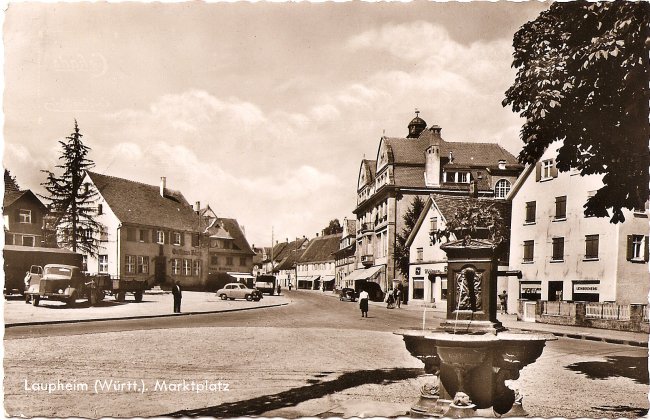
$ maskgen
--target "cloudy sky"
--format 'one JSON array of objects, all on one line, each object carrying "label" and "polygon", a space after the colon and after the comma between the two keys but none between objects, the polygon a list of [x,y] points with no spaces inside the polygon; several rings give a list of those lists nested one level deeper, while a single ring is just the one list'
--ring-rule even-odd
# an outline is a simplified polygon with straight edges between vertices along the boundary
[{"label": "cloudy sky", "polygon": [[384,132],[389,136],[405,136],[416,106],[428,124],[439,124],[447,141],[495,141],[516,155],[519,149],[519,118],[500,104],[514,77],[511,61],[513,35],[522,24],[536,17],[548,4],[536,2],[462,3],[189,3],[168,4],[12,3],[5,14],[4,36],[5,84],[4,166],[16,176],[20,187],[41,191],[42,169],[54,170],[60,149],[58,141],[70,133],[76,117],[98,172],[156,185],[166,175],[168,187],[182,191],[190,202],[208,203],[220,216],[236,218],[244,227],[251,244],[269,245],[272,226],[277,239],[316,235],[332,219],[350,217],[356,204],[356,182],[361,158],[375,159],[378,142]]}]

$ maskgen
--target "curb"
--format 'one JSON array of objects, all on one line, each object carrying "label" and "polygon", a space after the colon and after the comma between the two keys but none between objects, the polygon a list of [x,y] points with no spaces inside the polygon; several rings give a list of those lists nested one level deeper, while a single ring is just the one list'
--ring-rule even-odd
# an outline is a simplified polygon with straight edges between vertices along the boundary
[{"label": "curb", "polygon": [[173,317],[195,315],[220,313],[246,311],[251,310],[284,306],[289,305],[290,301],[285,303],[282,303],[243,308],[224,309],[211,311],[201,311],[177,313],[153,315],[146,315],[122,317],[100,318],[95,318],[71,320],[40,321],[4,324],[5,329],[15,327],[28,326],[47,325],[66,324],[92,322],[111,321],[142,319],[146,319],[168,317]]},{"label": "curb", "polygon": [[559,337],[581,340],[601,342],[605,342],[611,344],[625,345],[639,347],[648,347],[648,341],[640,341],[632,339],[614,338],[609,338],[601,336],[586,335],[566,332],[561,332],[538,329],[532,329],[516,328],[522,331],[532,333],[541,332],[553,334],[554,336]]}]

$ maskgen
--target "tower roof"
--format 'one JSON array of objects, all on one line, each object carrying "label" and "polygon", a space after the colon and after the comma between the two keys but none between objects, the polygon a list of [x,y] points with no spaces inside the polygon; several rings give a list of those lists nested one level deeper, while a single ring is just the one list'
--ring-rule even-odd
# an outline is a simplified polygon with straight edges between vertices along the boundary
[{"label": "tower roof", "polygon": [[425,130],[428,124],[424,120],[419,117],[419,112],[416,108],[416,116],[411,121],[408,126],[408,132],[407,138],[417,138],[423,130]]}]

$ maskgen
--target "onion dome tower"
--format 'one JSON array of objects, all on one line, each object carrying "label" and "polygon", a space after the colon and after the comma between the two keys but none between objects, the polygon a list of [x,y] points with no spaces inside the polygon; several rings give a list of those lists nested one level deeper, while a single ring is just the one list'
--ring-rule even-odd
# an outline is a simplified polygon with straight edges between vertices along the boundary
[{"label": "onion dome tower", "polygon": [[409,132],[406,138],[418,138],[421,133],[425,130],[427,125],[425,121],[419,117],[420,110],[416,109],[415,111],[416,117],[409,123],[408,128]]}]

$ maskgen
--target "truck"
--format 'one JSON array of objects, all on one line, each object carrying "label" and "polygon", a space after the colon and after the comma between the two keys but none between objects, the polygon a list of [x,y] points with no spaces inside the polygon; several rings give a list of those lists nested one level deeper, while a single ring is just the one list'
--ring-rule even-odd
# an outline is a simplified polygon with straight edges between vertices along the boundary
[{"label": "truck", "polygon": [[65,302],[69,306],[74,306],[78,299],[87,299],[92,306],[104,298],[104,291],[109,284],[110,278],[108,275],[92,275],[84,274],[79,267],[70,265],[58,264],[47,264],[43,269],[41,277],[32,280],[26,293],[26,299],[31,300],[34,306],[38,306],[41,300],[45,299]]},{"label": "truck", "polygon": [[271,295],[275,294],[277,287],[277,280],[275,276],[271,275],[257,275],[255,282],[255,286],[259,291],[263,293],[267,293]]},{"label": "truck", "polygon": [[3,249],[5,282],[3,291],[5,295],[14,294],[24,294],[25,290],[25,285],[24,281],[27,272],[29,272],[34,280],[42,274],[42,267],[48,264],[53,263],[70,265],[80,267],[82,266],[82,255],[65,249],[40,247],[32,247],[9,245],[5,245]]}]

